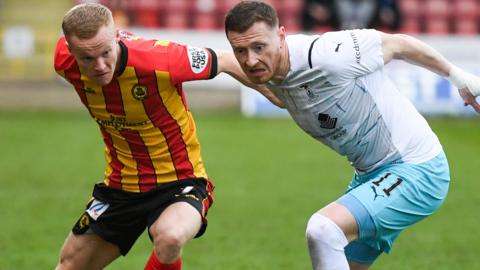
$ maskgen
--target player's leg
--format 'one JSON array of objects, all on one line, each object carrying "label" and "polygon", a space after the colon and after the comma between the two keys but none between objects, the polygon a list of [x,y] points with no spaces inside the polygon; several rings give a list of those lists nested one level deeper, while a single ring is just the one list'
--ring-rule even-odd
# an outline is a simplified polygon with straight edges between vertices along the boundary
[{"label": "player's leg", "polygon": [[367,270],[369,269],[369,265],[362,264],[354,262],[349,261],[350,270]]},{"label": "player's leg", "polygon": [[402,231],[436,211],[443,202],[447,194],[450,179],[448,165],[444,153],[431,160],[420,164],[392,164],[377,170],[368,175],[356,176],[352,183],[352,189],[337,201],[343,205],[354,215],[358,225],[358,239],[350,242],[345,248],[345,253],[352,269],[358,270],[363,269],[368,269],[382,252],[389,252],[395,240]]},{"label": "player's leg", "polygon": [[60,256],[60,261],[55,269],[60,270],[69,270],[78,269],[80,270],[87,269],[91,270],[102,269],[114,260],[121,254],[117,246],[104,240],[94,233],[90,233],[78,235],[70,233],[65,241],[64,245],[62,248]]},{"label": "player's leg", "polygon": [[171,204],[167,207],[150,227],[149,231],[154,243],[154,250],[145,269],[180,269],[181,262],[180,258],[183,246],[190,240],[194,238],[200,230],[202,223],[202,217],[197,209],[187,202],[182,201]]},{"label": "player's leg", "polygon": [[205,232],[207,225],[207,221],[206,216],[210,207],[213,202],[213,193],[214,185],[209,181],[202,178],[197,179],[183,180],[178,182],[174,187],[175,193],[169,192],[170,199],[168,203],[150,213],[147,220],[150,236],[154,244],[154,249],[145,268],[147,270],[177,270],[181,269],[181,254],[183,246],[192,238],[199,237]]},{"label": "player's leg", "polygon": [[358,229],[356,221],[354,217],[347,208],[337,202],[333,202],[312,215],[308,223],[306,233],[309,251],[312,264],[314,270],[346,270],[350,269],[345,255],[344,248],[350,241],[357,238],[358,233]]}]

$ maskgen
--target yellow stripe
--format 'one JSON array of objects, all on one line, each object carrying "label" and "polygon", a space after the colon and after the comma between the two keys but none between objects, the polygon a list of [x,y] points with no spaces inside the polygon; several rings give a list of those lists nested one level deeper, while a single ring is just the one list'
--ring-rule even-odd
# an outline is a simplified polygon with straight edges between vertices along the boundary
[{"label": "yellow stripe", "polygon": [[154,44],[154,46],[168,46],[170,42],[171,41],[160,40],[158,42],[157,40]]},{"label": "yellow stripe", "polygon": [[122,75],[121,85],[122,91],[122,98],[127,112],[127,122],[131,122],[135,123],[147,121],[145,125],[134,128],[139,131],[139,133],[146,147],[152,162],[157,178],[157,183],[169,182],[177,179],[176,173],[168,147],[164,136],[159,129],[154,126],[144,109],[142,101],[135,99],[132,93],[132,87],[138,83],[134,68],[130,67],[127,67]]},{"label": "yellow stripe", "polygon": [[65,78],[65,74],[64,70],[58,70],[56,71],[58,75],[59,74],[61,77]]},{"label": "yellow stripe", "polygon": [[113,172],[113,168],[110,165],[110,161],[111,163],[112,159],[110,151],[108,147],[105,147],[105,158],[106,162],[105,175],[104,181],[105,185],[109,186],[110,181],[108,178],[111,174]]},{"label": "yellow stripe", "polygon": [[159,92],[165,106],[169,113],[177,123],[180,126],[183,139],[187,147],[188,157],[194,169],[194,175],[197,177],[207,177],[203,162],[200,155],[200,149],[198,139],[196,135],[195,125],[193,119],[182,101],[182,98],[175,87],[171,86],[170,81],[169,73],[157,71],[156,73]]},{"label": "yellow stripe", "polygon": [[[122,82],[126,81],[130,81],[130,83],[122,85],[122,93],[126,93],[123,97],[124,103],[128,108],[129,115],[127,115],[128,121],[148,121],[148,124],[144,126],[139,131],[140,135],[146,146],[157,176],[157,183],[169,182],[173,180],[177,179],[176,173],[167,144],[166,139],[162,133],[149,119],[144,109],[142,102],[134,98],[131,90],[134,85],[138,83],[134,69],[130,67],[127,67],[122,76],[129,78],[135,78],[135,80],[122,80]],[[138,111],[134,115],[130,116],[132,107],[134,111]],[[132,106],[141,106],[141,108],[136,109]],[[141,116],[144,118],[137,118]],[[149,91],[153,91],[150,88]]]}]

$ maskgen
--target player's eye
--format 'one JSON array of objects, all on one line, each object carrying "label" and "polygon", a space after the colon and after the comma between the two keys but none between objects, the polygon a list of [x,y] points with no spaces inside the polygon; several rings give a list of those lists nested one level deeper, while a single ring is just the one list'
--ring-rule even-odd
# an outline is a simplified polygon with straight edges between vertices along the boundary
[{"label": "player's eye", "polygon": [[81,57],[81,60],[85,62],[89,62],[93,60],[93,57],[87,56],[83,56],[85,57]]},{"label": "player's eye", "polygon": [[109,56],[110,51],[105,51],[103,54],[104,58],[105,57]]},{"label": "player's eye", "polygon": [[246,51],[242,48],[240,49],[235,49],[235,53],[238,54],[244,54],[245,52]]},{"label": "player's eye", "polygon": [[259,53],[263,51],[264,47],[263,45],[256,45],[254,48],[255,52]]}]

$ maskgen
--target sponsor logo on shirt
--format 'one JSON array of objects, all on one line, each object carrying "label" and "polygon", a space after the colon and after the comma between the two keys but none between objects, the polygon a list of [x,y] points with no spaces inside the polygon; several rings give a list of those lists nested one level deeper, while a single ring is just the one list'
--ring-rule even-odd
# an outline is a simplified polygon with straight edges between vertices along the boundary
[{"label": "sponsor logo on shirt", "polygon": [[117,130],[129,130],[143,126],[147,124],[148,122],[147,120],[139,122],[128,122],[125,116],[114,115],[110,115],[110,119],[102,119],[96,118],[96,121],[100,126],[105,127],[112,127],[116,129]]},{"label": "sponsor logo on shirt", "polygon": [[361,60],[360,45],[359,47],[358,39],[354,31],[350,31],[350,35],[352,39],[353,43],[353,48],[355,51],[355,55],[356,63],[358,63],[359,64]]},{"label": "sponsor logo on shirt", "polygon": [[206,50],[201,48],[188,46],[187,48],[187,52],[192,71],[196,74],[200,73],[205,70],[206,67],[208,62],[208,54]]},{"label": "sponsor logo on shirt", "polygon": [[337,119],[338,118],[333,118],[329,115],[327,114],[319,113],[318,116],[318,120],[320,123],[320,127],[322,128],[329,129],[333,129],[336,127]]},{"label": "sponsor logo on shirt", "polygon": [[338,43],[335,49],[335,52],[338,52],[340,47],[342,44],[343,43]]}]

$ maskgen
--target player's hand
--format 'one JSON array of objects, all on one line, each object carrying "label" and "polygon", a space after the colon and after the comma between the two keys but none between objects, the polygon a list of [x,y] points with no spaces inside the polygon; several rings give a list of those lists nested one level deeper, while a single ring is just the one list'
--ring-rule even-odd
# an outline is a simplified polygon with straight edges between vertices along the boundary
[{"label": "player's hand", "polygon": [[467,87],[463,88],[458,90],[461,97],[462,97],[465,106],[472,106],[477,113],[480,113],[480,105],[477,101],[475,96],[470,92]]}]

